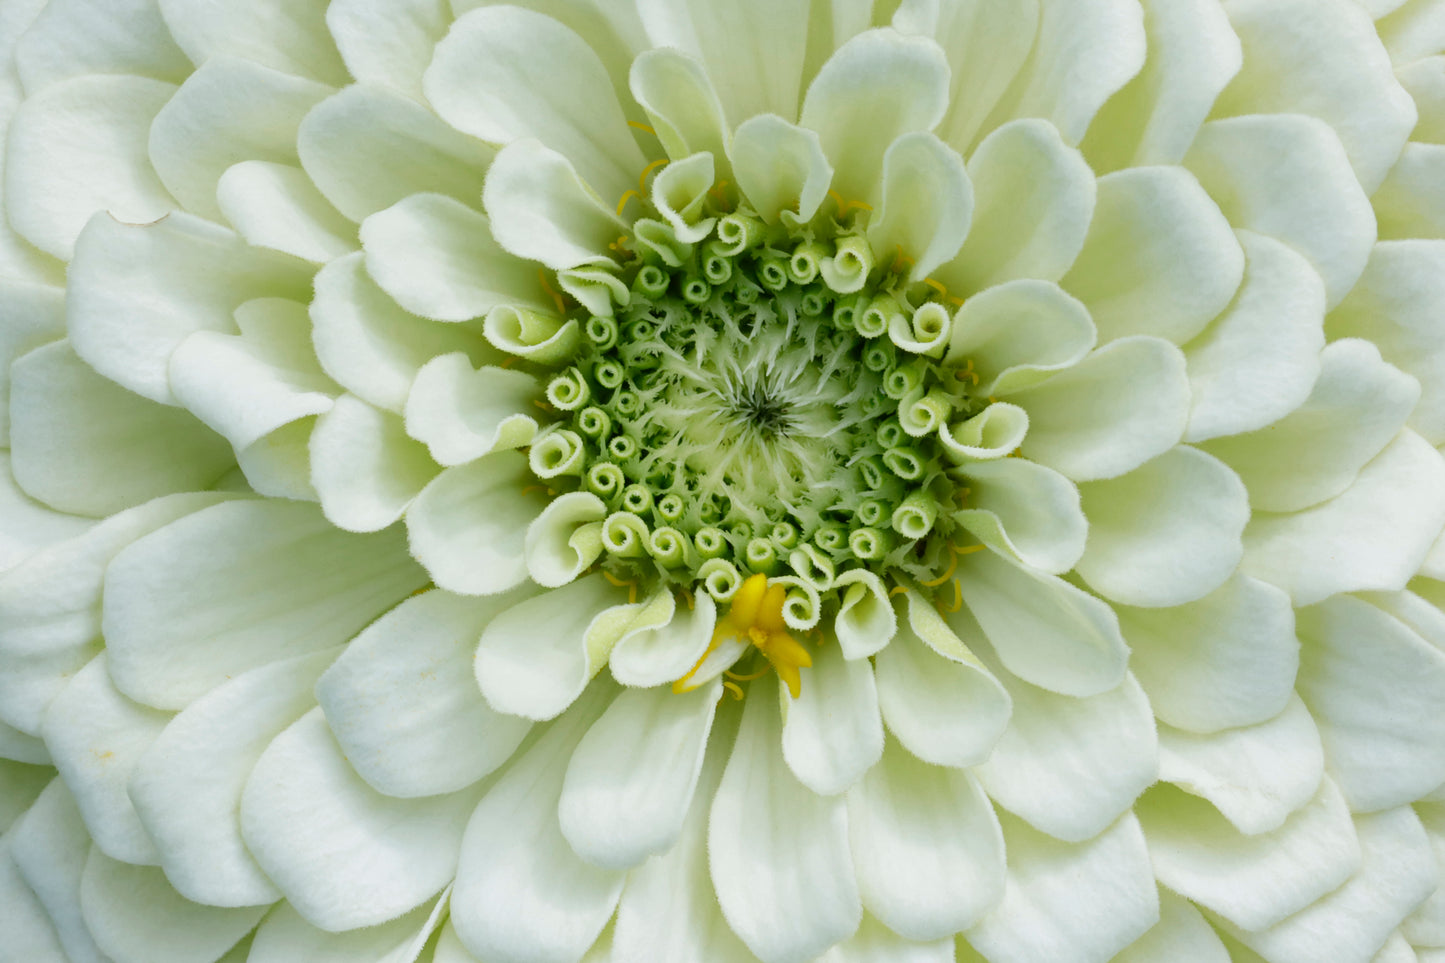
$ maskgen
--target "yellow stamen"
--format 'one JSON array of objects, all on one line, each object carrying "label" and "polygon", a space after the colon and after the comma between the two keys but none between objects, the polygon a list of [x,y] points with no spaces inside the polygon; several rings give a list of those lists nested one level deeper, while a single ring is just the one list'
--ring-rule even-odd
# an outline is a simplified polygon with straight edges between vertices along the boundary
[{"label": "yellow stamen", "polygon": [[646,181],[648,176],[651,172],[667,165],[668,161],[664,159],[660,159],[649,163],[642,171],[639,177],[639,190],[645,197],[646,191]]},{"label": "yellow stamen", "polygon": [[941,297],[947,299],[948,293],[946,286],[932,278],[924,278],[922,283],[935,289]]},{"label": "yellow stamen", "polygon": [[958,556],[973,554],[984,550],[986,546],[980,543],[967,546],[951,546],[951,548]]},{"label": "yellow stamen", "polygon": [[527,495],[534,492],[546,492],[546,486],[540,485],[528,485],[522,491],[522,495]]},{"label": "yellow stamen", "polygon": [[722,180],[708,190],[708,194],[714,198],[719,205],[726,205],[727,201],[727,197],[725,189],[729,182],[726,180]]},{"label": "yellow stamen", "polygon": [[961,583],[959,579],[955,578],[952,583],[954,588],[954,598],[951,606],[946,607],[940,606],[940,611],[947,613],[953,613],[959,611],[962,606],[962,598]]},{"label": "yellow stamen", "polygon": [[745,694],[743,689],[735,683],[730,681],[724,681],[723,685],[727,692],[731,694],[736,701],[743,701]]},{"label": "yellow stamen", "polygon": [[897,595],[906,594],[908,590],[906,586],[900,585],[896,585],[888,591],[889,598]]},{"label": "yellow stamen", "polygon": [[616,208],[616,213],[620,218],[629,200],[635,197],[642,201],[643,196],[638,190],[628,190],[622,196]]},{"label": "yellow stamen", "polygon": [[558,314],[565,316],[566,313],[564,301],[561,294],[552,287],[547,280],[544,270],[539,267],[537,273],[538,280],[543,288],[552,298],[556,306]]},{"label": "yellow stamen", "polygon": [[608,572],[603,571],[603,575],[606,580],[615,586],[621,588],[626,587],[629,591],[628,604],[635,604],[637,600],[638,587],[635,581],[624,581],[617,578]]},{"label": "yellow stamen", "polygon": [[609,244],[608,248],[619,254],[625,253],[627,242],[627,235],[620,235],[617,239]]},{"label": "yellow stamen", "polygon": [[827,195],[834,199],[838,206],[839,214],[845,214],[850,208],[855,207],[865,210],[872,210],[871,206],[862,201],[848,201],[844,199],[840,193],[835,190],[829,190]]},{"label": "yellow stamen", "polygon": [[636,121],[627,121],[628,126],[638,130],[642,131],[651,135],[656,136],[654,128]]},{"label": "yellow stamen", "polygon": [[769,584],[765,575],[755,574],[746,579],[734,595],[728,613],[719,621],[707,650],[690,671],[672,685],[673,692],[685,692],[693,688],[688,682],[711,654],[727,639],[744,639],[760,651],[787,686],[793,697],[797,699],[801,690],[800,668],[812,666],[811,654],[788,632],[782,613],[788,591],[783,583]]},{"label": "yellow stamen", "polygon": [[916,263],[912,258],[907,256],[904,252],[901,243],[896,245],[896,253],[895,258],[890,267],[890,271],[895,272],[899,272],[905,264],[912,264]]},{"label": "yellow stamen", "polygon": [[920,582],[922,586],[931,588],[939,586],[943,584],[952,578],[957,568],[959,553],[952,545],[949,545],[949,563],[944,574],[933,580]]}]

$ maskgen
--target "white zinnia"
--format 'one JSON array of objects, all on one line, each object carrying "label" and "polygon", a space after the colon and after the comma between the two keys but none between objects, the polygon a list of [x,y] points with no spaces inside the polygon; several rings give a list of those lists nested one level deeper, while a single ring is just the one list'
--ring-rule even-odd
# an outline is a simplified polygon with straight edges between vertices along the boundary
[{"label": "white zinnia", "polygon": [[0,114],[8,123],[0,228],[0,379],[7,379],[0,556],[0,959],[147,963],[673,961],[1432,961],[1445,946],[1445,469],[1445,0],[832,0],[531,0],[515,6],[456,0],[8,0],[0,10]]}]

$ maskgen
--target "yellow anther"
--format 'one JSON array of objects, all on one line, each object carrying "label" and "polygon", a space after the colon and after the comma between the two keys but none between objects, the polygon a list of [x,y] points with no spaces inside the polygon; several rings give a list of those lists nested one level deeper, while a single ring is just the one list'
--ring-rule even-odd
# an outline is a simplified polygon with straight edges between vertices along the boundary
[{"label": "yellow anther", "polygon": [[952,604],[948,607],[940,606],[940,611],[947,613],[953,613],[959,611],[962,606],[962,593],[960,580],[956,578],[952,582],[954,589],[954,596]]},{"label": "yellow anther", "polygon": [[609,244],[608,248],[619,254],[625,253],[628,238],[627,235],[620,235],[617,239]]},{"label": "yellow anther", "polygon": [[540,485],[530,485],[523,488],[521,495],[525,496],[534,492],[547,492],[546,486]]},{"label": "yellow anther", "polygon": [[636,121],[627,121],[628,126],[638,130],[642,131],[651,135],[656,136],[654,128]]},{"label": "yellow anther", "polygon": [[924,278],[922,283],[935,289],[943,299],[947,299],[948,293],[946,286],[932,278]]},{"label": "yellow anther", "polygon": [[947,302],[956,306],[961,306],[965,303],[963,298],[949,295],[944,298]]},{"label": "yellow anther", "polygon": [[711,654],[726,640],[743,638],[760,651],[785,683],[794,698],[799,696],[801,689],[800,668],[812,666],[811,654],[788,632],[782,613],[786,597],[786,586],[781,583],[769,584],[765,575],[755,574],[746,579],[734,595],[728,612],[718,623],[708,648],[689,672],[673,684],[673,692],[685,692],[693,688],[688,682]]},{"label": "yellow anther", "polygon": [[743,701],[745,694],[743,689],[735,683],[730,681],[726,681],[722,684],[726,690],[737,701]]},{"label": "yellow anther", "polygon": [[906,586],[900,585],[896,585],[890,589],[888,593],[889,597],[892,597],[898,595],[906,594],[908,590]]},{"label": "yellow anther", "polygon": [[558,314],[565,316],[566,311],[564,301],[562,295],[553,288],[549,283],[547,279],[543,268],[539,267],[537,273],[538,280],[545,291],[550,295],[554,302],[557,309]]},{"label": "yellow anther", "polygon": [[839,210],[839,214],[845,214],[851,208],[856,207],[865,210],[872,210],[871,206],[864,202],[860,201],[848,201],[844,199],[840,193],[835,190],[829,190],[827,195],[834,199],[837,204]]},{"label": "yellow anther", "polygon": [[957,568],[959,553],[954,546],[949,545],[949,563],[944,574],[933,580],[920,582],[922,586],[931,588],[939,586],[943,584],[952,578]]},{"label": "yellow anther", "polygon": [[895,272],[899,272],[905,264],[912,264],[916,263],[913,259],[904,253],[901,242],[896,245],[896,253],[895,258],[890,267],[890,271]]},{"label": "yellow anther", "polygon": [[635,197],[642,201],[643,196],[639,191],[630,189],[623,194],[616,208],[616,213],[620,218],[629,200]]},{"label": "yellow anther", "polygon": [[638,587],[635,581],[626,581],[618,579],[609,572],[603,571],[602,573],[605,579],[613,585],[620,588],[626,587],[629,591],[628,604],[635,604],[637,600]]},{"label": "yellow anther", "polygon": [[770,665],[761,669],[751,673],[745,674],[736,673],[729,670],[723,674],[728,678],[739,682],[746,681],[751,681],[766,675],[771,669]]},{"label": "yellow anther", "polygon": [[648,164],[641,172],[639,178],[639,190],[645,197],[646,191],[646,184],[647,178],[650,173],[667,165],[668,161],[664,159],[659,159]]},{"label": "yellow anther", "polygon": [[986,546],[980,543],[967,546],[951,546],[952,550],[959,556],[973,554],[985,550]]}]

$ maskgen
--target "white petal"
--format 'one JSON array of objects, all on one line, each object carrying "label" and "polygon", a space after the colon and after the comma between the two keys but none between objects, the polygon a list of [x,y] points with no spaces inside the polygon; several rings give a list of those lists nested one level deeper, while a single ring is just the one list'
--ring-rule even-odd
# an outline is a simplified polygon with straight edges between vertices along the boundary
[{"label": "white petal", "polygon": [[1314,797],[1324,773],[1324,757],[1318,730],[1303,703],[1295,696],[1278,716],[1261,724],[1199,736],[1165,726],[1160,727],[1161,779],[1208,800],[1241,832],[1250,835],[1277,830],[1290,814]]},{"label": "white petal", "polygon": [[1437,144],[1409,143],[1382,186],[1371,199],[1378,218],[1380,238],[1445,238],[1445,193],[1440,186],[1445,169],[1445,148]]},{"label": "white petal", "polygon": [[954,514],[955,520],[993,550],[1011,555],[1037,571],[1059,575],[1073,568],[1083,554],[1089,525],[1081,508],[1079,489],[1057,472],[1023,459],[1006,458],[993,461],[969,463],[959,468],[968,485],[967,508]]},{"label": "white petal", "polygon": [[296,163],[296,131],[304,115],[331,91],[326,86],[247,61],[224,56],[209,61],[193,73],[157,115],[150,129],[149,154],[160,180],[187,210],[216,219],[221,213],[215,196],[221,174],[234,164],[245,160],[265,160],[283,163]]},{"label": "white petal", "polygon": [[803,963],[855,932],[862,912],[850,858],[846,811],[843,797],[819,797],[796,781],[783,760],[779,747],[781,732],[776,701],[768,684],[754,684],[744,705],[742,724],[710,812],[708,831],[711,873],[719,902],[732,929],[764,963]]},{"label": "white petal", "polygon": [[306,303],[311,297],[311,271],[300,261],[277,253],[247,246],[233,232],[178,211],[151,225],[125,225],[102,213],[92,218],[76,243],[76,253],[69,267],[67,293],[67,327],[77,354],[102,375],[149,399],[173,404],[167,380],[167,365],[170,355],[185,338],[198,329],[234,333],[233,312],[243,301],[276,296]]},{"label": "white petal", "polygon": [[289,254],[316,264],[321,264],[355,250],[357,243],[354,225],[335,210],[301,169],[294,165],[252,160],[238,163],[224,173],[217,183],[217,202],[224,216],[250,244]]},{"label": "white petal", "polygon": [[1008,399],[1028,410],[1030,428],[1021,448],[1025,456],[1059,471],[1078,482],[1118,476],[1168,450],[1182,437],[1191,404],[1184,355],[1162,338],[1132,337],[1113,341],[1042,384],[1013,393]]},{"label": "white petal", "polygon": [[557,814],[569,758],[614,691],[605,682],[588,693],[573,710],[547,728],[543,735],[505,770],[474,811],[461,844],[460,864],[451,902],[451,921],[465,946],[481,960],[579,961],[613,914],[623,882],[623,874],[591,866],[576,855],[562,836]]},{"label": "white petal", "polygon": [[1102,173],[1123,167],[1179,163],[1221,92],[1240,69],[1243,52],[1221,4],[1207,0],[1190,0],[1184,3],[1155,0],[1143,0],[1149,56],[1142,71],[1103,109],[1091,124],[1083,146],[1095,168]]},{"label": "white petal", "polygon": [[963,770],[934,767],[919,761],[891,740],[880,761],[847,796],[849,837],[862,899],[867,910],[896,932],[912,940],[937,940],[972,925],[1003,896],[1005,865],[1002,833],[988,800],[973,777]]},{"label": "white petal", "polygon": [[1103,601],[1058,578],[1040,573],[988,550],[964,556],[960,559],[958,580],[964,602],[1004,664],[1013,673],[1036,685],[1074,696],[1090,695],[1114,689],[1124,677],[1128,651],[1112,609]]},{"label": "white petal", "polygon": [[1256,510],[1271,512],[1299,511],[1338,495],[1349,487],[1363,466],[1395,438],[1420,397],[1420,383],[1382,360],[1374,344],[1351,338],[1331,342],[1320,355],[1321,373],[1304,405],[1260,431],[1211,441],[1204,448],[1234,467],[1249,489],[1249,500]]},{"label": "white petal", "polygon": [[873,655],[889,643],[895,636],[898,623],[884,583],[878,576],[863,569],[855,569],[844,573],[834,580],[834,588],[839,592],[841,599],[833,628],[833,633],[845,657],[851,659],[863,658]]},{"label": "white petal", "polygon": [[1127,815],[1094,839],[1081,843],[1062,843],[1006,816],[1002,821],[1008,857],[1008,876],[1003,901],[965,936],[994,963],[1054,963],[1065,959],[1082,963],[1103,963],[1151,928],[1159,918],[1159,902],[1143,835],[1133,815]]},{"label": "white petal", "polygon": [[330,263],[316,275],[316,295],[310,306],[316,352],[321,365],[330,376],[358,396],[378,407],[401,413],[418,370],[435,356],[462,351],[477,361],[494,355],[477,332],[464,325],[431,322],[404,311],[372,281],[365,271],[363,254],[358,252]]},{"label": "white petal", "polygon": [[527,573],[523,555],[526,530],[545,505],[545,499],[524,491],[536,478],[530,474],[525,456],[502,450],[466,465],[446,469],[422,489],[406,516],[410,549],[426,568],[438,586],[459,594],[486,595],[509,590],[527,580]]},{"label": "white petal", "polygon": [[526,721],[494,712],[483,700],[472,671],[473,650],[483,628],[497,612],[518,600],[514,594],[478,600],[435,590],[406,601],[376,621],[354,639],[316,687],[316,697],[341,748],[357,772],[379,792],[396,797],[429,796],[463,789],[495,770],[510,756],[531,727]]},{"label": "white petal", "polygon": [[424,446],[407,435],[401,418],[390,412],[380,410],[347,393],[338,398],[332,408],[319,418],[310,438],[312,481],[328,520],[344,530],[359,532],[379,531],[399,519],[411,503],[440,470],[427,453]]},{"label": "white petal", "polygon": [[221,908],[201,905],[184,899],[170,885],[158,868],[132,865],[112,859],[94,846],[87,861],[81,883],[81,901],[86,924],[101,951],[117,963],[186,963],[218,959],[255,926],[269,907]]},{"label": "white petal", "polygon": [[172,39],[155,0],[54,0],[45,4],[15,45],[14,64],[27,92],[33,94],[50,85],[74,77],[101,74],[130,74],[179,84],[193,67]]},{"label": "white petal", "polygon": [[[609,666],[616,680],[627,686],[655,686],[684,677],[703,658],[709,647],[716,623],[716,604],[703,588],[698,588],[690,604],[677,605],[670,594],[661,593],[658,600],[661,604],[660,624],[649,618],[639,618],[618,641],[609,656]],[[696,682],[709,677],[707,671],[710,666],[703,664],[690,680]]]},{"label": "white petal", "polygon": [[360,231],[368,273],[400,306],[416,315],[442,321],[461,321],[481,316],[500,304],[520,304],[543,308],[553,304],[542,289],[537,269],[507,254],[494,238],[488,218],[449,196],[421,192],[365,219]]},{"label": "white petal", "polygon": [[1361,274],[1375,237],[1375,217],[1334,131],[1324,123],[1298,114],[1267,114],[1214,121],[1204,125],[1184,161],[1235,226],[1279,240],[1302,254],[1323,278],[1329,306],[1337,305]]},{"label": "white petal", "polygon": [[68,342],[57,342],[28,353],[12,366],[11,442],[13,476],[22,490],[53,508],[76,514],[103,516],[163,495],[209,487],[235,463],[229,445],[188,413],[138,397],[102,377],[78,359]]},{"label": "white petal", "polygon": [[1299,645],[1294,633],[1294,613],[1287,595],[1272,585],[1238,574],[1214,592],[1194,602],[1167,608],[1116,607],[1121,629],[1132,650],[1130,667],[1145,689],[1157,718],[1174,727],[1204,733],[1264,722],[1282,711],[1292,692],[1299,661]]},{"label": "white petal", "polygon": [[557,717],[578,697],[603,664],[612,645],[625,633],[643,605],[619,605],[623,596],[599,572],[515,605],[494,618],[483,632],[476,653],[475,670],[482,693],[495,710],[541,721]]},{"label": "white petal", "polygon": [[1345,884],[1292,917],[1261,933],[1237,932],[1233,934],[1271,960],[1280,963],[1311,963],[1323,959],[1365,960],[1381,948],[1399,923],[1432,892],[1438,881],[1438,871],[1419,820],[1408,806],[1355,819],[1363,860],[1360,871]]},{"label": "white petal", "polygon": [[226,496],[211,493],[169,496],[113,516],[82,534],[34,555],[0,579],[0,718],[27,733],[38,733],[45,708],[67,681],[99,652],[101,597],[104,574],[111,559],[135,539],[180,517],[223,500]]},{"label": "white petal", "polygon": [[80,813],[62,778],[55,778],[19,823],[0,841],[6,844],[25,887],[33,893],[52,923],[65,954],[57,959],[83,963],[106,963],[82,917],[80,889],[85,864],[93,847]]},{"label": "white petal", "polygon": [[106,657],[102,654],[81,670],[55,698],[46,713],[42,730],[46,743],[98,846],[126,862],[154,864],[159,861],[158,851],[142,825],[126,792],[126,783],[138,759],[147,750],[169,720],[169,715],[130,701],[118,692],[108,676]]},{"label": "white petal", "polygon": [[1264,428],[1303,404],[1319,374],[1319,353],[1323,345],[1322,321],[1325,302],[1323,283],[1307,261],[1290,247],[1263,235],[1242,231],[1237,234],[1248,259],[1245,280],[1233,305],[1185,349],[1193,401],[1186,441],[1192,442]]},{"label": "white petal", "polygon": [[1397,158],[1417,117],[1412,101],[1394,77],[1392,66],[1368,16],[1356,4],[1340,0],[1264,0],[1233,0],[1225,7],[1244,48],[1244,67],[1215,104],[1215,114],[1296,113],[1320,117],[1338,132],[1365,193],[1373,193]]},{"label": "white petal", "polygon": [[292,906],[284,903],[274,907],[257,929],[245,963],[290,963],[301,960],[311,963],[415,963],[427,942],[440,923],[446,907],[446,893],[433,906],[422,905],[409,913],[384,924],[336,933],[321,930],[306,922]]},{"label": "white petal", "polygon": [[800,221],[810,220],[824,200],[834,172],[824,153],[818,136],[814,131],[793,125],[775,115],[760,115],[744,121],[737,129],[732,140],[730,155],[739,187],[752,205],[765,220],[773,224],[784,210],[796,212]]},{"label": "white petal", "polygon": [[631,136],[606,69],[586,41],[569,28],[546,16],[516,7],[482,7],[459,18],[438,46],[424,79],[424,91],[439,115],[457,129],[490,142],[505,144],[523,138],[536,138],[574,163],[583,180],[609,201],[628,191],[647,162]]},{"label": "white petal", "polygon": [[4,518],[4,526],[0,533],[0,573],[10,570],[30,556],[50,545],[82,534],[96,523],[94,519],[54,511],[23,493],[14,479],[9,452],[0,453],[0,518]]},{"label": "white petal", "polygon": [[171,84],[139,77],[97,76],[80,77],[52,86],[26,100],[11,120],[5,170],[5,191],[11,224],[29,241],[45,252],[68,261],[73,252],[75,240],[94,211],[105,210],[122,220],[138,223],[153,221],[177,206],[152,169],[145,147],[151,122],[176,90]]},{"label": "white petal", "polygon": [[1298,688],[1318,724],[1331,773],[1355,811],[1377,811],[1413,801],[1445,781],[1445,721],[1434,708],[1445,695],[1445,654],[1424,640],[1397,619],[1357,598],[1337,597],[1299,611],[1298,631],[1303,643]]},{"label": "white petal", "polygon": [[6,933],[9,941],[8,950],[15,960],[63,960],[85,963],[94,957],[67,955],[61,943],[55,926],[48,917],[45,907],[25,882],[11,856],[11,838],[0,836],[0,930]]},{"label": "white petal", "polygon": [[868,239],[878,262],[883,263],[900,253],[913,261],[908,276],[911,281],[921,281],[938,267],[952,260],[968,235],[974,203],[973,189],[961,157],[939,139],[928,133],[903,134],[889,146],[883,160],[880,200],[868,229]]},{"label": "white petal", "polygon": [[1241,537],[1249,517],[1248,493],[1238,477],[1226,464],[1194,448],[1179,446],[1125,475],[1106,481],[1088,483],[1081,487],[1083,509],[1090,523],[1088,545],[1076,569],[1092,588],[1113,601],[1140,606],[1170,606],[1198,600],[1221,586],[1236,568],[1243,554]]},{"label": "white petal", "polygon": [[375,793],[349,766],[319,709],[313,709],[269,744],[248,779],[241,799],[240,816],[242,835],[254,857],[299,913],[315,926],[332,931],[375,925],[408,911],[441,890],[454,874],[463,827],[478,794],[474,791],[414,800],[398,800]]},{"label": "white petal", "polygon": [[814,654],[811,670],[805,675],[798,699],[789,698],[783,705],[784,721],[781,746],[786,763],[801,783],[821,795],[833,795],[849,788],[880,759],[883,750],[884,734],[873,667],[866,659],[847,660],[840,646],[826,645]]},{"label": "white petal", "polygon": [[997,284],[968,299],[954,317],[946,363],[960,367],[971,361],[978,378],[977,393],[984,396],[1025,388],[1046,380],[1051,373],[1075,366],[1096,345],[1096,330],[1085,306],[1055,284],[1031,279],[1020,279]]},{"label": "white petal", "polygon": [[858,931],[848,939],[836,945],[818,959],[817,963],[954,963],[954,947],[951,940],[940,940],[928,943],[919,943],[907,941],[873,918],[865,915]]},{"label": "white petal", "polygon": [[0,334],[0,444],[9,447],[9,418],[10,366],[17,359],[35,348],[65,337],[64,291],[49,285],[11,280],[0,281],[0,297],[4,304]]},{"label": "white petal", "polygon": [[1041,0],[1040,28],[1028,62],[995,112],[993,118],[1041,117],[1053,123],[1068,144],[1078,144],[1099,108],[1142,68],[1147,50],[1142,12],[1138,3],[1120,0]]},{"label": "white petal", "polygon": [[1094,213],[1097,190],[1094,175],[1078,151],[1063,142],[1054,126],[1036,119],[1023,119],[1004,124],[990,133],[969,158],[967,170],[974,185],[977,200],[972,229],[958,257],[939,271],[940,278],[952,289],[965,294],[1020,277],[1056,281],[1064,276],[1082,249]]},{"label": "white petal", "polygon": [[929,39],[902,36],[891,30],[871,30],[852,38],[833,54],[810,83],[801,112],[801,126],[818,132],[825,156],[832,162],[835,172],[833,186],[846,201],[874,201],[886,150],[901,133],[931,130],[942,118],[947,105],[949,68],[942,51]]},{"label": "white petal", "polygon": [[679,695],[664,687],[627,690],[617,696],[598,721],[594,723],[573,752],[562,787],[558,811],[561,832],[578,856],[598,867],[617,869],[633,868],[655,853],[666,852],[679,837],[693,798],[722,686],[716,681]]},{"label": "white petal", "polygon": [[499,153],[488,173],[483,199],[497,242],[511,254],[561,270],[606,261],[608,246],[629,231],[625,222],[588,187],[567,157],[535,140],[529,139],[512,142]]},{"label": "white petal", "polygon": [[335,648],[280,661],[243,673],[199,699],[171,721],[138,762],[127,786],[140,820],[157,846],[161,865],[174,886],[189,899],[218,906],[239,906],[269,903],[281,897],[244,845],[237,815],[245,782],[269,742],[314,706],[313,684],[338,653]]},{"label": "white petal", "polygon": [[347,72],[325,27],[325,5],[315,0],[260,0],[238,7],[227,0],[159,0],[160,8],[175,40],[195,64],[201,64],[218,55],[230,54],[278,69],[334,84],[346,83]]},{"label": "white petal", "polygon": [[310,480],[309,438],[316,419],[310,416],[288,423],[237,453],[238,466],[246,481],[257,494],[290,500],[317,501],[318,497]]},{"label": "white petal", "polygon": [[[303,167],[323,195],[345,216],[357,222],[417,192],[437,192],[475,206],[480,196],[485,172],[495,150],[447,125],[426,108],[392,92],[361,84],[348,87],[322,101],[306,115],[297,132],[296,149]],[[394,19],[394,9],[387,7],[385,17]]]},{"label": "white petal", "polygon": [[1231,957],[1218,935],[1192,903],[1162,888],[1159,893],[1160,919],[1155,926],[1114,958],[1114,963],[1157,963],[1161,961],[1186,961],[1190,963],[1230,963]]},{"label": "white petal", "polygon": [[408,434],[426,444],[433,458],[447,467],[463,464],[496,450],[520,447],[530,442],[538,427],[535,418],[529,413],[532,402],[541,398],[542,390],[536,379],[524,373],[489,365],[475,370],[465,355],[459,352],[435,357],[418,371],[406,403],[406,426]]},{"label": "white petal", "polygon": [[[1106,829],[1156,778],[1158,771],[1157,739],[1147,699],[1131,675],[1109,692],[1082,698],[1059,695],[1031,686],[1002,671],[999,675],[1013,702],[1013,713],[990,758],[974,771],[987,792],[997,803],[1050,835],[1071,842],[1084,841]],[[1059,806],[1060,799],[1070,800],[1068,806]]]},{"label": "white petal", "polygon": [[1445,442],[1445,338],[1437,317],[1427,306],[1436,302],[1445,288],[1445,242],[1439,241],[1382,242],[1372,251],[1369,263],[1349,298],[1327,319],[1327,334],[1331,339],[1356,335],[1378,346],[1385,360],[1419,379],[1422,390],[1420,402],[1410,417],[1410,425],[1435,446]]},{"label": "white petal", "polygon": [[337,0],[326,5],[326,24],[350,75],[362,83],[388,87],[423,102],[422,77],[431,59],[435,45],[444,35],[451,19],[451,10],[445,0],[407,0],[403,3],[380,4],[372,0]]},{"label": "white petal", "polygon": [[525,537],[524,552],[528,574],[540,585],[550,588],[560,587],[581,575],[602,552],[602,520],[607,514],[607,508],[600,498],[590,492],[575,491],[561,494],[547,506],[529,526]]},{"label": "white petal", "polygon": [[961,768],[976,765],[985,759],[1006,727],[1012,703],[997,679],[925,604],[916,602],[909,593],[908,617],[890,643],[876,656],[876,679],[880,708],[889,731],[912,753],[931,764]]},{"label": "white petal", "polygon": [[[671,160],[679,160],[700,152],[710,153],[720,164],[727,165],[728,126],[720,100],[706,69],[699,60],[675,48],[661,47],[645,51],[636,57],[629,71],[629,86],[634,99],[644,108],[659,141]],[[754,198],[755,209],[771,220],[776,217],[776,210],[769,212]],[[739,186],[747,190],[740,178]]]},{"label": "white petal", "polygon": [[3,798],[0,809],[0,833],[25,810],[52,775],[47,769],[53,765],[49,753],[41,739],[0,722],[0,765],[4,774],[0,781],[0,794]]},{"label": "white petal", "polygon": [[425,583],[426,575],[406,554],[398,531],[362,536],[337,531],[311,504],[279,501],[235,501],[201,511],[136,541],[115,558],[106,573],[103,626],[111,668],[119,688],[130,696],[160,707],[181,708],[233,675],[278,659],[324,649],[348,640],[365,624]]},{"label": "white petal", "polygon": [[[1438,889],[1405,920],[1400,930],[1417,946],[1445,946],[1445,893]],[[1422,823],[1438,865],[1445,854],[1445,826],[1441,824],[1445,809],[1437,805],[1417,805],[1416,812]]]},{"label": "white petal", "polygon": [[1181,345],[1192,338],[1230,303],[1243,277],[1245,256],[1222,212],[1193,176],[1175,166],[1131,169],[1104,176],[1098,180],[1098,204],[1084,247],[1062,285],[1088,306],[1103,342],[1129,334],[1155,335]]},{"label": "white petal", "polygon": [[1286,515],[1256,515],[1245,532],[1246,553],[1241,572],[1274,583],[1289,592],[1297,605],[1308,605],[1342,591],[1401,589],[1420,567],[1445,521],[1445,460],[1420,437],[1407,429],[1361,470],[1351,487],[1335,498],[1305,511]]}]

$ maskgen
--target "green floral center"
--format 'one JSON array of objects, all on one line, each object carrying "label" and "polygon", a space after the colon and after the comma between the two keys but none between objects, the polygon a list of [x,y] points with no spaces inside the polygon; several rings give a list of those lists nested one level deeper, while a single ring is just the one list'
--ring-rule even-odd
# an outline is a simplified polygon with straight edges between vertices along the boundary
[{"label": "green floral center", "polygon": [[825,238],[814,228],[770,227],[744,209],[719,218],[698,243],[668,247],[637,244],[641,252],[620,266],[627,297],[611,314],[578,317],[584,337],[569,366],[553,375],[545,392],[556,419],[531,446],[531,468],[547,485],[592,492],[605,503],[602,567],[619,579],[689,586],[701,581],[722,598],[747,575],[790,576],[822,588],[851,568],[929,576],[946,557],[960,488],[947,473],[955,466],[937,438],[940,426],[976,413],[988,400],[972,397],[967,374],[942,364],[951,315],[934,287],[912,284],[896,269],[875,269],[861,230],[863,214],[832,224],[836,232]]}]

